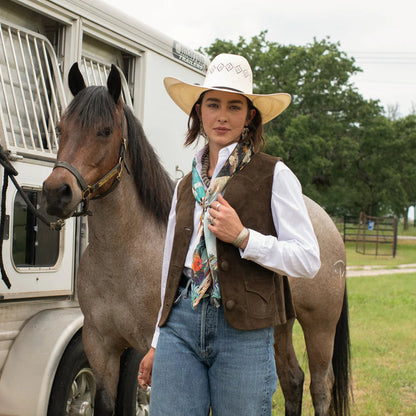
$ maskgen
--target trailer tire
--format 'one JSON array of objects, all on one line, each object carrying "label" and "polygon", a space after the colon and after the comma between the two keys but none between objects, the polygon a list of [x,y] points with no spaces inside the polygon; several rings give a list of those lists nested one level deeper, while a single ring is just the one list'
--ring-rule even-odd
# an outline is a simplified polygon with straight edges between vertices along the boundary
[{"label": "trailer tire", "polygon": [[[67,416],[75,416],[80,415],[93,416],[93,412],[95,393],[95,379],[82,345],[81,330],[73,338],[66,349],[56,372],[51,392],[48,409],[48,416],[62,415]],[[116,416],[149,416],[149,394],[138,386],[137,377],[139,365],[142,357],[134,348],[127,348],[120,359],[120,377],[117,396],[116,411]]]},{"label": "trailer tire", "polygon": [[95,391],[95,380],[83,348],[81,334],[80,330],[73,338],[66,349],[57,370],[52,387],[51,392],[48,409],[48,416],[54,416],[58,415],[71,416],[81,415],[92,416]]}]

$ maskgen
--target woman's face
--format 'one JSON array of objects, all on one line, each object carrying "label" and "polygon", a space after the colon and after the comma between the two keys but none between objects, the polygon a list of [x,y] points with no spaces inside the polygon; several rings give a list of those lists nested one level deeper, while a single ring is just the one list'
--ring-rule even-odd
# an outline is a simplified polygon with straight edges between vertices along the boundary
[{"label": "woman's face", "polygon": [[197,111],[201,118],[204,130],[209,140],[210,151],[219,151],[220,149],[240,140],[241,134],[244,127],[251,121],[255,114],[255,109],[248,111],[248,103],[246,98],[242,95],[234,93],[222,91],[213,91],[205,92],[201,104],[197,106]]}]

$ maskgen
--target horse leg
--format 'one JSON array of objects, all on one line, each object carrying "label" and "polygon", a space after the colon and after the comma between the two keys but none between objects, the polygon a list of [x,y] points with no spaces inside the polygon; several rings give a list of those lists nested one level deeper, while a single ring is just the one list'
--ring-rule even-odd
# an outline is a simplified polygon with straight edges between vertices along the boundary
[{"label": "horse leg", "polygon": [[290,319],[285,325],[279,325],[274,328],[276,366],[280,384],[282,389],[285,400],[285,416],[300,416],[302,408],[302,401],[304,377],[304,373],[300,367],[293,347],[292,334],[294,319]]},{"label": "horse leg", "polygon": [[96,393],[94,405],[94,414],[101,416],[112,416],[114,412],[119,375],[120,361],[120,350],[110,345],[109,340],[102,338],[95,328],[90,328],[84,324],[83,333],[83,342],[84,348],[96,380]]},{"label": "horse leg", "polygon": [[334,343],[335,327],[333,331],[318,329],[315,322],[315,328],[303,328],[306,347],[308,355],[310,375],[311,379],[310,387],[310,391],[315,411],[315,416],[329,416],[332,396],[332,390],[334,382],[334,375],[332,365],[333,347]]}]

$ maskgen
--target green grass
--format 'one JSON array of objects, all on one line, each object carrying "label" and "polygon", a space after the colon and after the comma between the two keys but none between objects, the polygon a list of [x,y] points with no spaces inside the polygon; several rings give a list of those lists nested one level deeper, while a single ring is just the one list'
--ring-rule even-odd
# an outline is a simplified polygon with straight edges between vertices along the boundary
[{"label": "green grass", "polygon": [[401,221],[398,226],[398,235],[403,236],[416,236],[416,228],[414,225],[413,219],[412,221],[409,221],[407,230],[404,230],[403,226],[403,222]]},{"label": "green grass", "polygon": [[354,415],[416,415],[415,402],[416,404],[416,339],[415,326],[416,296],[416,274],[394,275],[349,279],[347,283],[350,309],[350,322],[355,398]]},{"label": "green grass", "polygon": [[[391,275],[349,278],[347,282],[349,301],[349,309],[354,401],[351,406],[351,416],[416,416],[416,330],[415,326],[416,296],[416,274],[394,274],[393,270]],[[347,254],[348,264],[357,265],[382,262],[388,267],[404,262],[416,263],[416,243],[411,244],[400,244],[398,251],[401,261],[396,263],[396,259],[370,259],[365,255],[365,261],[354,254],[352,249],[348,247]],[[300,326],[296,323],[294,330],[294,344],[299,362],[305,373],[304,399],[302,415],[310,416],[314,414],[308,387],[310,382],[303,338]],[[284,415],[284,402],[280,387],[275,394],[273,416]]]},{"label": "green grass", "polygon": [[393,259],[393,255],[385,256],[365,255],[357,253],[355,250],[355,243],[351,242],[346,243],[347,261],[347,266],[362,266],[366,265],[375,266],[381,266],[385,268],[394,268],[401,264],[409,264],[416,263],[416,240],[399,240],[397,248],[396,255]]}]

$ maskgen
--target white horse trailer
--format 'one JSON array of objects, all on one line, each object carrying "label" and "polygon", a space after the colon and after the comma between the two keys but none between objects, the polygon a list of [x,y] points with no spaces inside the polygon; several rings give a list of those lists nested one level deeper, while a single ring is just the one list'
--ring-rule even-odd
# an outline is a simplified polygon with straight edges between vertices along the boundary
[{"label": "white horse trailer", "polygon": [[[88,84],[93,85],[105,84],[111,64],[117,65],[124,76],[123,96],[141,122],[147,135],[173,179],[179,178],[191,165],[191,151],[183,148],[186,118],[171,101],[163,87],[163,76],[174,76],[193,82],[201,82],[207,65],[206,58],[97,0],[0,0],[0,138],[2,150],[8,152],[12,165],[18,172],[17,180],[32,203],[39,208],[42,183],[53,167],[59,143],[54,129],[61,113],[71,98],[66,81],[70,66],[77,60]],[[75,290],[76,271],[80,256],[88,240],[85,219],[67,219],[62,231],[53,231],[37,219],[13,184],[3,187],[1,216],[3,232],[1,236],[0,325],[0,416],[29,416],[93,415],[94,380],[83,351],[80,337],[83,321]],[[124,394],[128,402],[137,402],[136,391],[128,386]],[[124,414],[147,414],[137,403],[133,412]],[[66,409],[58,415],[56,408]]]}]

